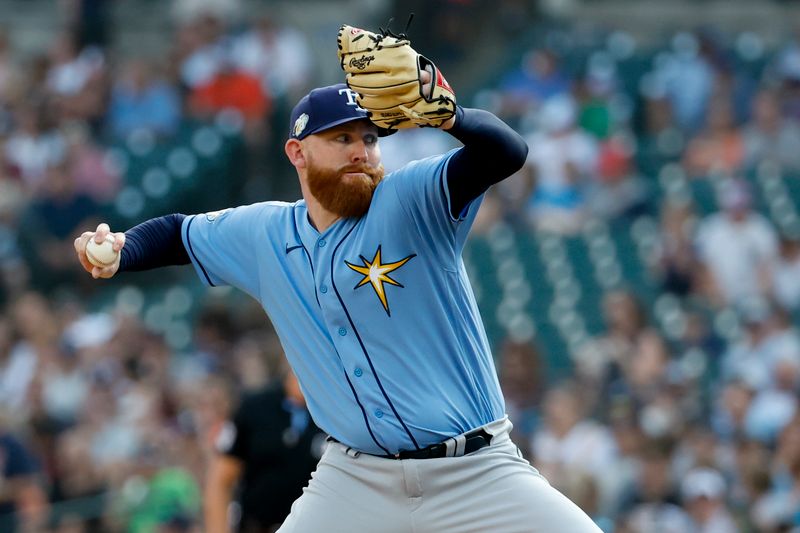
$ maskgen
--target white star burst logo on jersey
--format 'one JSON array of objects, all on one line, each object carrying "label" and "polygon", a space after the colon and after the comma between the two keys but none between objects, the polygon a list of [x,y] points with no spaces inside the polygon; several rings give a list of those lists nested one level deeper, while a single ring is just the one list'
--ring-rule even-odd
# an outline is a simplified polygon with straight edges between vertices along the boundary
[{"label": "white star burst logo on jersey", "polygon": [[404,286],[390,277],[388,274],[400,268],[417,254],[412,254],[398,261],[387,263],[382,263],[381,252],[381,246],[379,245],[372,261],[367,260],[363,255],[359,256],[364,265],[355,265],[345,260],[346,265],[353,270],[364,276],[354,288],[356,289],[370,283],[388,316],[392,316],[391,315],[385,289],[385,283],[403,288]]}]

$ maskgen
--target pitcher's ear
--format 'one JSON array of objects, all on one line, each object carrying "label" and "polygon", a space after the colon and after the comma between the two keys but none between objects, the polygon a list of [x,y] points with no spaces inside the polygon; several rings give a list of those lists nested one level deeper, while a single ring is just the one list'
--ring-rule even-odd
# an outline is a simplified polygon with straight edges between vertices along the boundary
[{"label": "pitcher's ear", "polygon": [[286,141],[284,148],[287,156],[291,164],[297,168],[302,168],[306,166],[306,161],[302,143],[296,139],[290,139]]}]

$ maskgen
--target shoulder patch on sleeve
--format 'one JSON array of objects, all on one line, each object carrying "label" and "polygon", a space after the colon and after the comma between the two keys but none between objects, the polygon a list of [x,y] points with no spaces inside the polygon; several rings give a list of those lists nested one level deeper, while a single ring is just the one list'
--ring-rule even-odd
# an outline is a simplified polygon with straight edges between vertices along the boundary
[{"label": "shoulder patch on sleeve", "polygon": [[205,214],[205,217],[208,222],[213,222],[217,219],[221,217],[225,214],[232,210],[232,208],[227,208],[221,210],[209,212]]}]

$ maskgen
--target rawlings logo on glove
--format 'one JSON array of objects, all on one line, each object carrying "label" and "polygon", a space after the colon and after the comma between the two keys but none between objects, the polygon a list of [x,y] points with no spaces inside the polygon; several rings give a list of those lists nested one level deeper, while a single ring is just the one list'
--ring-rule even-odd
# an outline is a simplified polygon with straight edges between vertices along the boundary
[{"label": "rawlings logo on glove", "polygon": [[368,67],[371,62],[375,59],[375,56],[363,56],[359,58],[351,58],[349,62],[349,66],[354,69],[359,70],[363,70]]},{"label": "rawlings logo on glove", "polygon": [[[349,87],[359,95],[357,101],[360,106],[367,110],[371,121],[380,127],[391,130],[418,126],[427,127],[440,127],[454,115],[456,110],[456,100],[454,92],[437,67],[429,60],[415,51],[410,45],[410,41],[403,35],[397,36],[388,31],[378,34],[343,24],[338,33],[338,54],[342,69],[347,73],[346,80]],[[423,92],[422,71],[427,71],[431,78],[430,88]]]}]

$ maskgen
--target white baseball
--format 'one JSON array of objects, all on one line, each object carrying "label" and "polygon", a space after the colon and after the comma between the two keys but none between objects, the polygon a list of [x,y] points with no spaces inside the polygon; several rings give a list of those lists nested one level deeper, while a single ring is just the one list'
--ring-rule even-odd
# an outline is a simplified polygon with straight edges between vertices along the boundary
[{"label": "white baseball", "polygon": [[98,244],[93,237],[86,244],[86,254],[88,261],[92,264],[101,268],[111,266],[116,260],[119,253],[112,248],[115,241],[114,235],[108,234],[104,241]]}]

